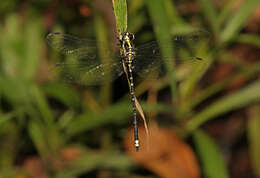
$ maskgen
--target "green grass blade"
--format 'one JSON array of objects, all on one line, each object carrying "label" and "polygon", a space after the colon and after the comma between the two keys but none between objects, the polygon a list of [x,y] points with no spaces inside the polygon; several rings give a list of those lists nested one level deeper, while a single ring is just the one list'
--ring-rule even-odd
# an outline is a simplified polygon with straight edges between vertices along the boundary
[{"label": "green grass blade", "polygon": [[33,85],[30,88],[31,93],[34,99],[33,101],[38,108],[38,109],[42,116],[45,122],[48,126],[52,126],[54,123],[54,119],[51,111],[48,104],[45,99],[44,95],[37,86]]},{"label": "green grass blade", "polygon": [[11,119],[15,118],[16,114],[16,112],[14,111],[6,114],[2,114],[1,112],[0,117],[0,126],[3,125],[3,124]]},{"label": "green grass blade", "polygon": [[28,126],[28,130],[30,137],[34,144],[36,148],[40,155],[41,155],[42,159],[46,158],[49,153],[49,149],[48,145],[46,141],[46,134],[45,136],[43,129],[44,131],[43,124],[38,121],[31,121]]},{"label": "green grass blade", "polygon": [[241,108],[254,102],[260,101],[260,80],[258,80],[252,84],[248,85],[247,87],[242,89],[215,102],[213,104],[206,108],[201,112],[196,115],[187,123],[186,128],[188,132],[192,131],[196,129],[201,125],[207,121],[213,118],[230,111],[236,109]]},{"label": "green grass blade", "polygon": [[251,108],[250,107],[249,113],[248,128],[247,130],[248,132],[249,148],[252,166],[255,174],[258,177],[260,177],[260,141],[259,137],[260,131],[260,106],[258,105]]},{"label": "green grass blade", "polygon": [[[162,46],[162,51],[163,56],[174,56],[174,52],[172,47],[171,46],[171,37],[172,39],[170,28],[170,22],[166,13],[165,6],[164,2],[156,0],[145,0],[150,15],[152,19],[156,37],[158,41],[160,46]],[[173,62],[169,63],[171,64],[165,66],[167,70],[170,77],[171,88],[172,100],[175,103],[177,103],[178,97],[177,91],[176,80],[174,72]],[[170,47],[165,48],[163,47],[165,43],[166,44]]]},{"label": "green grass blade", "polygon": [[50,84],[47,84],[42,87],[41,88],[45,94],[61,102],[65,105],[72,108],[78,108],[80,107],[80,103],[81,99],[79,95],[75,89],[71,87],[68,87],[68,86],[61,83],[54,83]]},{"label": "green grass blade", "polygon": [[42,122],[39,119],[35,118],[33,121],[32,119],[28,126],[28,130],[30,137],[34,144],[37,150],[43,159],[48,159],[50,155],[54,156],[54,152],[56,155],[56,151],[60,149],[64,142],[65,137],[60,135],[57,131],[57,127],[51,127],[53,128],[48,127]]},{"label": "green grass blade", "polygon": [[126,0],[112,0],[114,12],[115,17],[116,21],[117,29],[119,33],[125,32],[127,29],[127,5]]},{"label": "green grass blade", "polygon": [[183,110],[189,110],[192,108],[189,108],[189,107],[193,100],[191,101],[190,99],[194,94],[195,87],[199,84],[199,82],[204,75],[208,70],[213,62],[213,54],[206,54],[208,50],[207,47],[208,47],[208,43],[204,43],[201,49],[202,49],[199,55],[203,60],[201,61],[196,61],[196,62],[192,67],[190,75],[187,79],[182,82],[179,88],[180,92],[180,97],[184,100],[181,106]]},{"label": "green grass blade", "polygon": [[22,60],[23,64],[21,67],[21,70],[23,70],[24,75],[26,79],[33,79],[33,77],[34,77],[40,61],[40,59],[42,56],[43,43],[42,36],[42,25],[41,23],[42,21],[38,19],[33,19],[26,25],[24,37],[25,47],[25,57],[23,61]]},{"label": "green grass blade", "polygon": [[[97,45],[99,46],[99,52],[101,59],[104,63],[112,63],[112,60],[113,58],[111,54],[108,58],[107,53],[107,51],[110,51],[111,49],[109,45],[108,34],[107,28],[104,21],[104,18],[97,14],[95,18],[95,22],[96,34],[98,41]],[[112,91],[111,93],[112,86],[111,88],[110,78],[112,77],[111,72],[109,74],[109,68],[107,67],[105,67],[105,71],[108,71],[109,75],[105,78],[104,85],[103,84],[101,89],[100,96],[100,100],[102,101],[102,105],[105,107],[106,107],[110,104],[112,96],[111,97]],[[102,40],[102,44],[101,42]]]},{"label": "green grass blade", "polygon": [[197,0],[200,2],[200,6],[201,5],[203,10],[204,16],[208,21],[210,24],[211,28],[214,33],[214,34],[218,34],[219,30],[219,27],[217,22],[216,24],[217,14],[216,10],[215,8],[213,4],[212,5],[213,1],[209,0]]},{"label": "green grass blade", "polygon": [[185,21],[180,17],[182,16],[179,16],[177,9],[175,6],[173,1],[169,0],[165,0],[164,2],[165,4],[165,8],[168,18],[169,16],[169,20],[171,23],[171,25],[180,25],[180,24],[184,25],[185,23]]},{"label": "green grass blade", "polygon": [[115,104],[105,110],[101,112],[86,112],[78,116],[69,123],[71,124],[67,127],[67,131],[68,137],[70,137],[76,134],[93,129],[97,128],[110,123],[119,125],[123,123],[127,120],[127,118],[131,116],[131,111],[129,108],[129,104],[124,102],[120,102],[120,103]]},{"label": "green grass blade", "polygon": [[260,3],[259,0],[246,0],[248,1],[244,1],[244,3],[238,11],[233,15],[231,19],[228,23],[226,27],[222,32],[220,36],[220,41],[225,43],[237,35],[237,34],[243,27],[250,16],[253,12],[254,8],[256,8],[258,3]]},{"label": "green grass blade", "polygon": [[[71,120],[67,127],[66,126],[68,137],[70,137],[85,131],[91,130],[105,125],[108,124],[120,125],[126,122],[127,122],[127,118],[131,117],[131,112],[129,104],[126,102],[122,101],[115,104],[106,109],[101,112],[93,112],[87,111],[84,113]],[[158,104],[153,105],[145,103],[141,103],[145,112],[154,111],[152,112],[161,113],[170,113],[172,112],[172,108],[170,106],[158,103]]]},{"label": "green grass blade", "polygon": [[223,6],[223,7],[219,13],[218,18],[217,20],[216,18],[216,24],[217,22],[218,26],[221,26],[227,19],[231,17],[231,15],[233,15],[234,2],[237,2],[237,0],[228,0],[230,1],[226,1],[224,5]]},{"label": "green grass blade", "polygon": [[214,142],[212,138],[211,138],[204,132],[200,130],[197,130],[193,135],[193,139],[195,143],[196,149],[198,152],[201,161],[203,166],[203,171],[206,177],[209,178],[229,178],[228,171],[225,163],[223,159],[220,151],[218,147]]},{"label": "green grass blade", "polygon": [[103,152],[98,152],[100,153],[94,152],[86,151],[80,158],[73,162],[72,166],[68,169],[62,172],[55,177],[58,178],[64,178],[77,177],[85,173],[98,169],[108,169],[115,170],[120,171],[118,170],[126,171],[130,169],[133,165],[132,161],[130,160],[128,156],[119,153]]},{"label": "green grass blade", "polygon": [[260,48],[260,37],[259,35],[249,34],[240,34],[235,40],[236,42],[248,44],[253,45],[259,48]]},{"label": "green grass blade", "polygon": [[[231,83],[234,81],[238,80],[242,77],[249,79],[249,80],[255,77],[256,74],[260,72],[260,62],[256,63],[256,64],[248,66],[244,66],[244,68],[240,71],[229,76],[223,80],[219,81],[200,91],[199,95],[195,96],[191,102],[188,104],[190,104],[190,108],[194,108],[196,106],[200,103],[204,101],[211,96],[219,92],[225,88]],[[250,68],[250,70],[247,69]]]}]

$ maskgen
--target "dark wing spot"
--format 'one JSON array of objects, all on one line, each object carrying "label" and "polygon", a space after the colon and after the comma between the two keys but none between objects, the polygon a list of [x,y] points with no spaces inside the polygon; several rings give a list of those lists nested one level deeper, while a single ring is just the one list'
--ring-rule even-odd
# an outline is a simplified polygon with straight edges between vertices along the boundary
[{"label": "dark wing spot", "polygon": [[204,60],[202,58],[198,57],[195,58],[198,60]]}]

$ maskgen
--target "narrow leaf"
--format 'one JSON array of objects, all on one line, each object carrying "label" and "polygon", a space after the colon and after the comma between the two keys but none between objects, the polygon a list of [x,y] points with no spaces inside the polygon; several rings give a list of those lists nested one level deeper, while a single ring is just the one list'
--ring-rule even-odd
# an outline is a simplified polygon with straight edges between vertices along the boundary
[{"label": "narrow leaf", "polygon": [[49,107],[43,94],[39,89],[37,86],[33,85],[32,85],[30,89],[31,91],[32,96],[33,94],[34,101],[40,112],[46,124],[50,126],[51,125],[53,124],[54,120],[53,116]]},{"label": "narrow leaf", "polygon": [[240,35],[234,40],[240,43],[243,43],[253,45],[259,48],[260,48],[260,39],[259,35],[247,34],[242,34]]},{"label": "narrow leaf", "polygon": [[45,93],[50,96],[61,102],[66,105],[66,106],[76,108],[74,107],[79,107],[80,101],[80,97],[78,93],[71,87],[69,87],[63,84],[59,83],[53,83],[51,84],[45,85],[41,88],[44,92]]},{"label": "narrow leaf", "polygon": [[127,29],[127,5],[126,0],[112,0],[114,12],[115,17],[118,31],[119,31],[119,33],[125,32]]},{"label": "narrow leaf", "polygon": [[234,14],[224,30],[223,31],[220,37],[220,39],[222,42],[226,42],[236,36],[239,31],[240,30],[241,30],[250,16],[253,12],[254,8],[258,6],[256,5],[259,4],[259,0],[246,0],[248,1],[244,1],[244,3],[238,11]]},{"label": "narrow leaf", "polygon": [[252,166],[254,170],[256,176],[260,177],[260,142],[259,138],[260,130],[260,107],[258,104],[257,106],[250,108],[249,112],[248,129],[248,133],[249,147],[252,164]]},{"label": "narrow leaf", "polygon": [[229,177],[228,172],[228,168],[227,170],[226,164],[223,159],[220,151],[218,147],[210,137],[204,132],[200,130],[197,130],[194,134],[193,138],[199,155],[203,166],[203,170],[207,178],[227,178]]},{"label": "narrow leaf", "polygon": [[94,152],[86,151],[85,153],[80,156],[80,158],[74,161],[71,167],[65,170],[60,172],[56,177],[57,178],[63,178],[78,177],[84,173],[85,173],[98,169],[102,168],[104,169],[121,170],[125,171],[130,169],[133,165],[132,161],[126,156],[122,154],[117,153],[105,152]]},{"label": "narrow leaf", "polygon": [[[170,21],[166,13],[165,7],[163,2],[156,0],[145,0],[150,15],[153,22],[154,30],[155,30],[155,34],[160,46],[162,46],[162,52],[163,56],[174,56],[174,53],[170,39],[171,40]],[[172,100],[173,100],[175,104],[178,99],[177,98],[177,92],[176,79],[174,71],[173,62],[168,65],[165,66],[170,77],[171,83],[171,88]],[[166,43],[170,47],[164,48],[164,47]]]},{"label": "narrow leaf", "polygon": [[218,34],[219,29],[218,24],[217,22],[216,24],[217,14],[216,10],[213,4],[213,1],[209,0],[199,0],[200,4],[201,6],[202,4],[203,12],[206,19],[207,17],[208,22],[209,22],[212,29],[214,33],[214,34]]},{"label": "narrow leaf", "polygon": [[247,87],[236,92],[230,95],[226,96],[215,102],[213,104],[206,108],[201,112],[196,115],[187,123],[186,128],[189,132],[194,130],[207,121],[213,118],[230,111],[236,109],[243,107],[257,101],[260,101],[260,80],[258,80],[252,84],[248,85]]},{"label": "narrow leaf", "polygon": [[67,133],[69,137],[84,131],[90,130],[104,125],[110,123],[116,124],[120,124],[124,123],[131,114],[130,110],[129,105],[128,103],[122,103],[124,102],[120,103],[117,103],[112,106],[101,112],[95,113],[97,112],[86,112],[78,116],[70,122],[70,124],[67,128]]},{"label": "narrow leaf", "polygon": [[37,121],[31,121],[28,126],[28,128],[29,134],[33,142],[34,143],[37,150],[42,157],[43,159],[47,156],[49,152],[49,148],[45,138],[46,138],[43,130],[42,123],[41,123]]}]

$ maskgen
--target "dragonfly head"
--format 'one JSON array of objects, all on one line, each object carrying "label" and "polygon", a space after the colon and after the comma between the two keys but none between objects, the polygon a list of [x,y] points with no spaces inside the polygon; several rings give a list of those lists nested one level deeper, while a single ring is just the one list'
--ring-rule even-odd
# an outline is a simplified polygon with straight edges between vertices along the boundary
[{"label": "dragonfly head", "polygon": [[133,36],[135,35],[129,32],[125,32],[121,34],[120,34],[119,38],[120,42],[125,41],[133,41],[135,37]]}]

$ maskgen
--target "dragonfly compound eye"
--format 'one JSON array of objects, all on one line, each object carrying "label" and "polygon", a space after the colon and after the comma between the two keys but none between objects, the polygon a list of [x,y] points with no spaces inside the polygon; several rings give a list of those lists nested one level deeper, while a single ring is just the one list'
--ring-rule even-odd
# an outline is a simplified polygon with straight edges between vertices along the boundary
[{"label": "dragonfly compound eye", "polygon": [[120,42],[121,40],[122,42],[123,36],[121,33],[118,38]]},{"label": "dragonfly compound eye", "polygon": [[131,41],[135,39],[135,38],[134,34],[130,33],[129,34],[129,38]]}]

